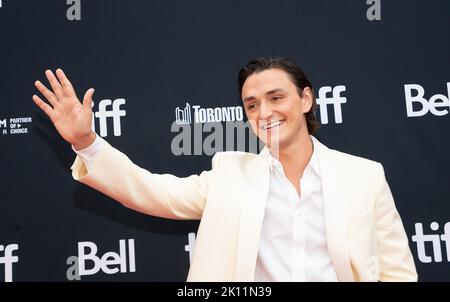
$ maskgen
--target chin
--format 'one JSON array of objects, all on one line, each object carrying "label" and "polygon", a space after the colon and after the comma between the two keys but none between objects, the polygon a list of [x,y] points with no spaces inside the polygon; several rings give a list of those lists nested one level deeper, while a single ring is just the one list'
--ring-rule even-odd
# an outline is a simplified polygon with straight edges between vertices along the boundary
[{"label": "chin", "polygon": [[264,138],[265,139],[259,138],[270,148],[278,148],[282,145],[284,140],[277,135],[278,136],[270,136],[270,135],[266,138],[268,139]]}]

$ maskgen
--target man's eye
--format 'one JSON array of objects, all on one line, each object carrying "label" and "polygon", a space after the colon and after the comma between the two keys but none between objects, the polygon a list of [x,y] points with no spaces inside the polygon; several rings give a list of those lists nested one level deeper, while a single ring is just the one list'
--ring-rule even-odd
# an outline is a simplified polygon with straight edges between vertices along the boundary
[{"label": "man's eye", "polygon": [[248,110],[251,110],[257,107],[256,106],[255,104],[251,104],[248,106]]},{"label": "man's eye", "polygon": [[271,100],[276,101],[282,98],[281,96],[275,96],[271,98],[273,99]]}]

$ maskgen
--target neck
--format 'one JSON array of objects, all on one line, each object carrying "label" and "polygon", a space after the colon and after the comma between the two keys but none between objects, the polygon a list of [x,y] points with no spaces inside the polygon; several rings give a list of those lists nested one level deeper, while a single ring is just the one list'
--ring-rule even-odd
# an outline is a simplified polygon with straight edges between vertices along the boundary
[{"label": "neck", "polygon": [[286,175],[290,175],[300,177],[302,176],[304,170],[310,161],[313,153],[313,144],[311,138],[307,132],[305,133],[299,134],[299,136],[296,140],[285,146],[280,147],[276,152],[270,152],[278,159],[282,165]]}]

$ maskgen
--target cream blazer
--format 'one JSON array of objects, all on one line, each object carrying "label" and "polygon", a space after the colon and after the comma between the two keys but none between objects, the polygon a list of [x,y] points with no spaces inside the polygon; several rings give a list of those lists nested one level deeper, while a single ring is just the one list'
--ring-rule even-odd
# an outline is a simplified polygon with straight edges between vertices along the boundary
[{"label": "cream blazer", "polygon": [[[192,281],[253,281],[254,277],[259,241],[269,187],[269,163],[260,155],[242,152],[217,152],[212,159],[212,169],[197,175],[181,178],[168,174],[155,174],[137,166],[124,154],[106,143],[87,169],[79,155],[71,167],[73,179],[104,193],[127,207],[150,215],[173,219],[201,220],[197,235],[196,244],[187,280]],[[322,182],[327,242],[330,256],[339,281],[417,281],[417,275],[406,234],[380,163],[333,150],[318,142],[317,151]]]}]

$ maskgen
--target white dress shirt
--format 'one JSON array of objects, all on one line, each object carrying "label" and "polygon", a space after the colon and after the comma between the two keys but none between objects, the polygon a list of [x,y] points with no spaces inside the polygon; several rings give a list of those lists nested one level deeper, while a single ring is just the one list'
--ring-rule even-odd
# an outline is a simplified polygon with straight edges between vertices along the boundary
[{"label": "white dress shirt", "polygon": [[[267,148],[262,150],[262,155],[267,158],[271,170],[270,185],[261,235],[254,281],[337,281],[337,277],[328,252],[325,229],[323,203],[320,174],[316,149],[314,148],[313,155],[300,180],[301,196],[299,196],[295,188],[285,175],[281,163],[271,156]],[[80,156],[88,168],[104,145],[104,139],[97,135],[94,143],[84,149],[78,151],[72,146],[73,150]],[[316,139],[311,135],[314,146]]]},{"label": "white dress shirt", "polygon": [[312,281],[325,281],[332,282],[338,280],[328,250],[326,236],[321,181],[316,148],[317,141],[314,137],[310,136],[313,142],[313,153],[310,161],[306,167],[300,182],[300,197],[295,188],[285,175],[281,163],[271,156],[267,148],[263,149],[262,154],[267,158],[271,172],[270,185],[260,240],[255,275],[255,281],[265,282],[270,281],[293,281],[297,282]]},{"label": "white dress shirt", "polygon": [[77,151],[72,144],[72,146],[71,146],[74,152],[81,157],[87,168],[91,165],[94,158],[102,148],[104,145],[104,139],[100,137],[100,136],[96,134],[96,138],[92,144],[86,148]]}]

